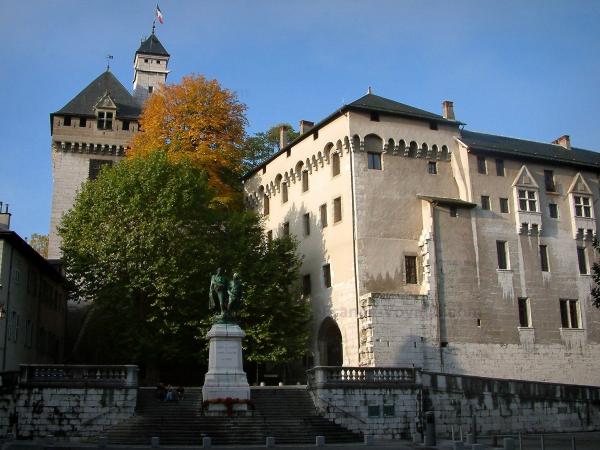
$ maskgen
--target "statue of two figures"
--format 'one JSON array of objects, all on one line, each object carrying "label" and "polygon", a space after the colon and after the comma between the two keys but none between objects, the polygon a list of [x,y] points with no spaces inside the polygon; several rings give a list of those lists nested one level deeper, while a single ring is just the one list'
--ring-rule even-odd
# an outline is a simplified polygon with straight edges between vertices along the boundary
[{"label": "statue of two figures", "polygon": [[242,283],[238,273],[234,273],[232,279],[228,280],[227,276],[223,273],[221,268],[218,268],[216,273],[211,276],[209,295],[209,308],[217,312],[215,319],[215,323],[235,323],[233,311],[240,306],[242,298]]}]

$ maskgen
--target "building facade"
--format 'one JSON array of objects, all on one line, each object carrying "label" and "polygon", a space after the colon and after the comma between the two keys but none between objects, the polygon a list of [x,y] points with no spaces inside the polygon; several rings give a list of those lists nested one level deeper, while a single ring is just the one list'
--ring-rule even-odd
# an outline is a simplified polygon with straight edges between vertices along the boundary
[{"label": "building facade", "polygon": [[168,72],[169,55],[153,32],[147,39],[143,40],[134,57],[134,69],[133,96],[108,69],[94,80],[62,108],[50,115],[52,146],[52,159],[53,191],[48,255],[50,259],[61,259],[60,241],[57,230],[63,216],[73,205],[76,194],[84,181],[95,178],[103,165],[112,164],[122,159],[131,140],[139,128],[138,122],[143,103],[153,91],[165,83]]},{"label": "building facade", "polygon": [[15,232],[9,229],[10,214],[7,209],[0,213],[0,372],[19,370],[19,364],[36,363],[59,363],[63,361],[64,351],[66,316],[66,296],[65,281],[60,273]]},{"label": "building facade", "polygon": [[467,131],[455,118],[452,102],[444,102],[441,116],[368,93],[319,122],[245,177],[246,204],[264,214],[268,239],[285,234],[296,235],[303,258],[302,277],[303,292],[313,305],[313,352],[316,365],[416,367],[436,372],[597,385],[600,381],[600,311],[591,304],[593,245],[598,211],[600,154],[570,147],[568,135],[548,144]]}]

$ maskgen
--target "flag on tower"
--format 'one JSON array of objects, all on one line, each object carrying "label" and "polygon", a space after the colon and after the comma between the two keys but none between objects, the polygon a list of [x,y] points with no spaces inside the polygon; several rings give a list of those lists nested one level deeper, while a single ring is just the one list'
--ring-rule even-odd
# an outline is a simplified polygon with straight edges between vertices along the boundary
[{"label": "flag on tower", "polygon": [[156,8],[156,17],[161,24],[165,23],[164,22],[163,14],[162,13],[157,3]]}]

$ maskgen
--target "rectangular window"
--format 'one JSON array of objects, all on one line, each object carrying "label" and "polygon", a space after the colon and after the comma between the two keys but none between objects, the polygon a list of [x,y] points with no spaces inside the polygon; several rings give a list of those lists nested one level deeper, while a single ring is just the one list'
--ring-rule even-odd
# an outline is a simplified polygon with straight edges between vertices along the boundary
[{"label": "rectangular window", "polygon": [[288,184],[286,183],[282,183],[282,203],[286,203],[288,200]]},{"label": "rectangular window", "polygon": [[450,209],[450,217],[457,217],[457,207],[453,206],[451,206]]},{"label": "rectangular window", "polygon": [[499,200],[500,212],[503,213],[509,213],[509,203],[508,198],[500,198]]},{"label": "rectangular window", "polygon": [[263,213],[265,216],[270,214],[270,201],[269,197],[265,194],[263,196]]},{"label": "rectangular window", "polygon": [[312,135],[313,136],[313,140],[317,140],[319,136],[318,130],[315,130]]},{"label": "rectangular window", "polygon": [[100,130],[112,130],[113,113],[112,112],[108,112],[100,111],[98,113],[97,128]]},{"label": "rectangular window", "polygon": [[64,117],[63,124],[63,126],[69,126],[70,128],[71,124],[71,117]]},{"label": "rectangular window", "polygon": [[123,120],[122,123],[122,130],[127,131],[129,130],[130,126],[130,121],[128,120]]},{"label": "rectangular window", "polygon": [[304,234],[305,236],[309,236],[310,234],[310,215],[311,214],[307,213],[303,215],[303,222]]},{"label": "rectangular window", "polygon": [[558,218],[558,209],[557,204],[553,203],[550,203],[548,206],[549,210],[549,214],[550,218]]},{"label": "rectangular window", "polygon": [[289,222],[285,222],[283,225],[283,236],[289,236],[290,234],[290,227]]},{"label": "rectangular window", "polygon": [[82,128],[86,127],[87,123],[86,118],[81,117],[80,119],[79,117],[79,127],[83,127]]},{"label": "rectangular window", "polygon": [[539,245],[540,258],[541,270],[544,272],[548,272],[549,270],[547,247],[546,245]]},{"label": "rectangular window", "polygon": [[497,253],[498,269],[507,270],[508,268],[508,262],[507,241],[496,241],[497,249]]},{"label": "rectangular window", "polygon": [[418,284],[417,275],[417,256],[405,256],[405,262],[406,284]]},{"label": "rectangular window", "polygon": [[490,200],[489,196],[481,196],[481,206],[482,210],[490,210]]},{"label": "rectangular window", "polygon": [[267,242],[270,243],[272,242],[273,238],[273,232],[274,231],[271,230],[267,231]]},{"label": "rectangular window", "polygon": [[378,112],[371,112],[370,115],[370,120],[373,121],[379,122],[380,121],[380,117]]},{"label": "rectangular window", "polygon": [[554,175],[552,170],[544,170],[545,189],[549,192],[555,192],[556,190],[554,179]]},{"label": "rectangular window", "polygon": [[113,162],[110,160],[104,160],[90,159],[89,162],[89,179],[91,180],[95,180],[104,166],[111,166]]},{"label": "rectangular window", "polygon": [[321,227],[323,228],[327,227],[327,206],[326,204],[322,204],[320,207],[320,215]]},{"label": "rectangular window", "polygon": [[428,161],[428,173],[431,174],[437,174],[437,163],[435,162],[430,161],[429,163]]},{"label": "rectangular window", "polygon": [[342,220],[342,212],[341,201],[341,197],[339,197],[334,199],[334,223],[338,222]]},{"label": "rectangular window", "polygon": [[339,153],[336,152],[331,156],[332,160],[332,176],[336,176],[339,175],[340,171],[340,157]]},{"label": "rectangular window", "polygon": [[438,126],[437,122],[430,122],[429,125],[430,129],[433,130],[438,130]]},{"label": "rectangular window", "polygon": [[153,86],[149,86],[148,88],[148,92],[149,94],[153,93]]},{"label": "rectangular window", "polygon": [[483,174],[487,174],[486,163],[485,157],[481,156],[477,156],[477,163],[478,173]]},{"label": "rectangular window", "polygon": [[381,154],[379,153],[369,152],[367,153],[368,163],[368,167],[369,169],[378,170],[382,170],[381,159]]},{"label": "rectangular window", "polygon": [[574,196],[575,210],[575,216],[580,217],[591,218],[592,216],[591,204],[590,197],[584,196]]},{"label": "rectangular window", "polygon": [[532,327],[531,320],[531,315],[529,299],[527,298],[518,298],[519,322],[519,327]]},{"label": "rectangular window", "polygon": [[578,300],[574,299],[569,300],[561,299],[560,302],[561,324],[562,328],[580,328],[580,309]]},{"label": "rectangular window", "polygon": [[519,211],[523,211],[536,212],[537,210],[537,206],[536,191],[531,190],[518,189]]},{"label": "rectangular window", "polygon": [[579,273],[582,274],[588,274],[588,269],[586,256],[586,252],[584,247],[577,247],[577,253],[578,261]]},{"label": "rectangular window", "polygon": [[307,172],[306,170],[302,172],[302,191],[304,192],[308,191],[309,187],[309,185],[308,170]]},{"label": "rectangular window", "polygon": [[503,177],[505,174],[504,164],[504,160],[502,159],[496,159],[496,172],[497,176],[499,176]]},{"label": "rectangular window", "polygon": [[323,275],[323,279],[325,288],[330,288],[331,286],[331,277],[330,264],[326,264],[322,266]]},{"label": "rectangular window", "polygon": [[303,276],[302,281],[302,292],[304,296],[307,296],[311,294],[311,279],[310,274],[307,274]]}]

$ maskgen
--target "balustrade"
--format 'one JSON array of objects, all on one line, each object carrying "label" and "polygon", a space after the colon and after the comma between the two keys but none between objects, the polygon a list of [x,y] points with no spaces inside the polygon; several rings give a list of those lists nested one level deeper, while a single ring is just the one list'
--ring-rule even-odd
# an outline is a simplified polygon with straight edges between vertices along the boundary
[{"label": "balustrade", "polygon": [[93,387],[137,387],[137,366],[133,365],[107,366],[109,365],[21,365],[20,380],[20,384],[41,386],[62,385],[72,387],[78,386]]},{"label": "balustrade", "polygon": [[415,369],[411,368],[391,367],[343,367],[317,366],[307,372],[310,385],[342,385],[365,384],[399,384],[414,383],[416,379],[416,374]]}]

